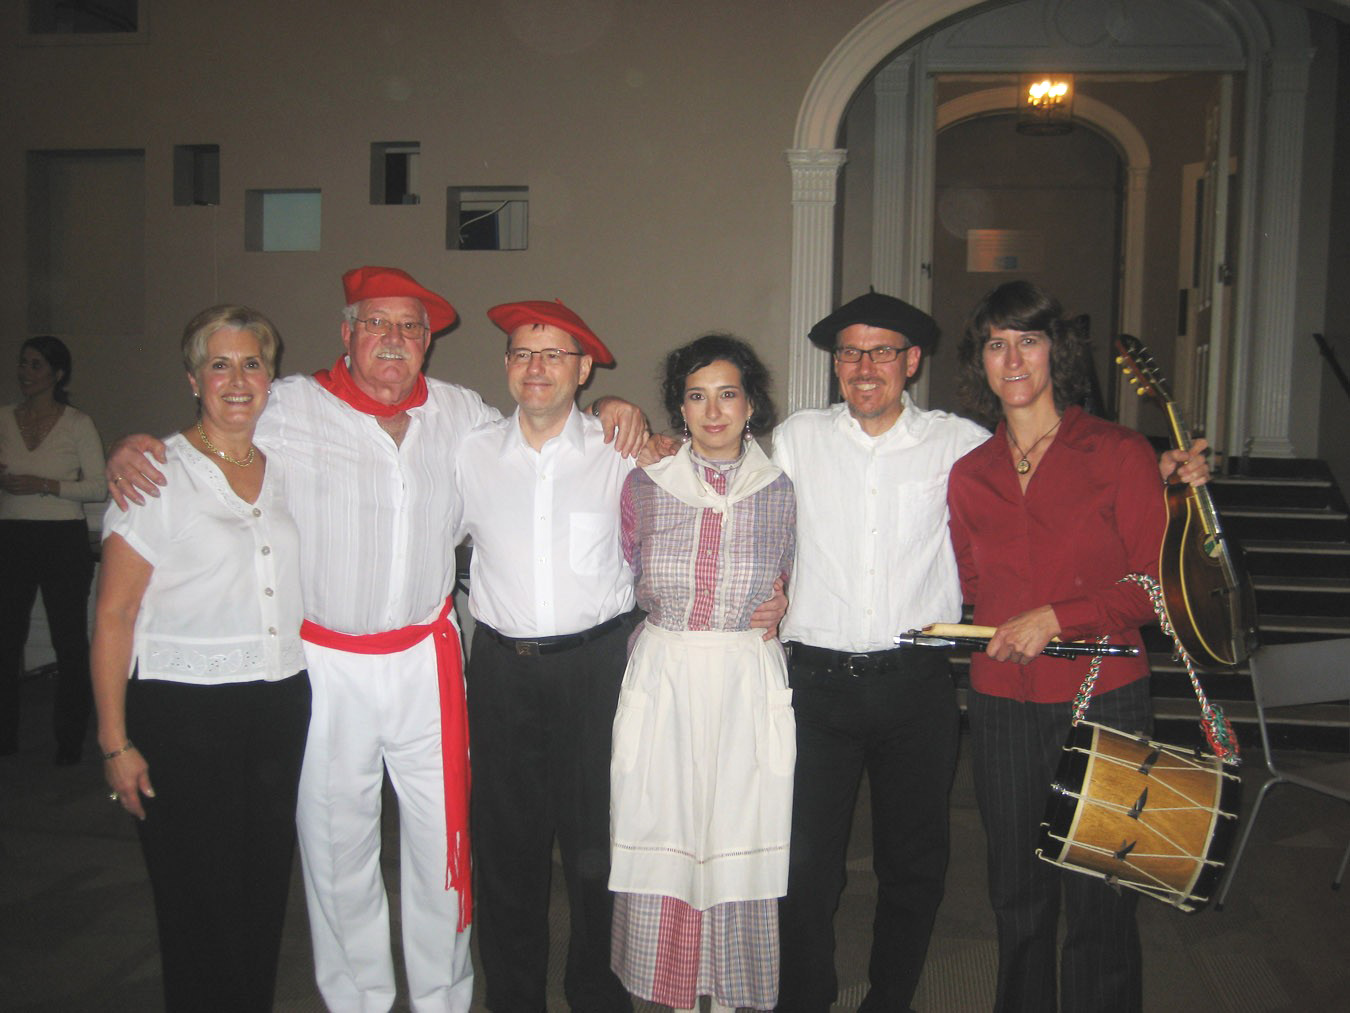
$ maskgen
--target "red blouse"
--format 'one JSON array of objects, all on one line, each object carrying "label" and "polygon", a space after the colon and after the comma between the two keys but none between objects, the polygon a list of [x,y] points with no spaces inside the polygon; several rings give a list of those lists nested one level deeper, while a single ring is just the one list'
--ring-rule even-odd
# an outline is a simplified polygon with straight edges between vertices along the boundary
[{"label": "red blouse", "polygon": [[[1087,639],[1110,633],[1112,643],[1142,644],[1139,627],[1155,618],[1147,593],[1135,583],[1117,583],[1125,574],[1137,572],[1157,577],[1159,552],[1168,515],[1155,452],[1142,435],[1070,407],[1023,495],[1008,448],[1004,421],[991,438],[953,465],[948,490],[951,532],[965,601],[974,603],[974,623],[993,627],[1015,615],[1046,604],[1052,605],[1064,640]],[[970,684],[981,693],[1033,702],[1071,701],[1087,672],[1087,660],[1038,657],[1025,666],[973,654]],[[1096,692],[1105,692],[1149,675],[1147,657],[1103,659]]]}]

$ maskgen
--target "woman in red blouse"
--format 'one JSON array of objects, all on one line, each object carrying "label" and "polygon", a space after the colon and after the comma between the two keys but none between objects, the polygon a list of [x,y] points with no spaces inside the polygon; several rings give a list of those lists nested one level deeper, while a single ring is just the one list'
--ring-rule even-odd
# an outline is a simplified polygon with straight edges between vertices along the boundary
[{"label": "woman in red blouse", "polygon": [[[1138,585],[1118,583],[1129,572],[1154,575],[1167,519],[1156,454],[1142,435],[1084,413],[1076,403],[1087,390],[1087,348],[1052,297],[1027,282],[1010,282],[989,293],[973,311],[959,351],[962,394],[973,410],[998,424],[992,437],[953,466],[948,492],[951,532],[966,601],[974,603],[974,622],[997,628],[985,652],[973,655],[968,705],[977,798],[988,837],[989,887],[1000,941],[996,1010],[1139,1010],[1143,1004],[1140,944],[1135,919],[1136,893],[1115,891],[1100,880],[1058,869],[1034,856],[1049,786],[1068,732],[1073,698],[1086,672],[1085,664],[1041,655],[1051,638],[1074,640],[1109,634],[1113,643],[1141,644],[1139,627],[1154,618],[1147,594]],[[1147,657],[1104,658],[1088,716],[1124,732],[1146,732],[1151,724]],[[1056,934],[1062,897],[1067,926],[1056,984]]]}]

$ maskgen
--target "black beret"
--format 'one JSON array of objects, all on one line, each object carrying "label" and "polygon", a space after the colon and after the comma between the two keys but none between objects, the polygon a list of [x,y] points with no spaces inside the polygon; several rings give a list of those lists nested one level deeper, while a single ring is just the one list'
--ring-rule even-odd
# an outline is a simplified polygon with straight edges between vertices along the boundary
[{"label": "black beret", "polygon": [[831,350],[835,347],[838,333],[851,325],[862,324],[898,332],[910,343],[928,351],[937,340],[938,323],[926,313],[895,297],[870,291],[845,304],[813,326],[808,334],[809,340],[821,348]]}]

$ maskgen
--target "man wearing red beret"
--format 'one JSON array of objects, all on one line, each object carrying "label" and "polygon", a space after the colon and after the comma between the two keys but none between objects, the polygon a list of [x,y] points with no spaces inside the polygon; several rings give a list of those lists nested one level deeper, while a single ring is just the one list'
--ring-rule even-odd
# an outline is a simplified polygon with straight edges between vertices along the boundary
[{"label": "man wearing red beret", "polygon": [[609,966],[612,895],[608,890],[610,734],[626,660],[626,642],[637,620],[631,573],[619,550],[620,491],[633,462],[608,451],[599,420],[578,410],[575,397],[596,364],[612,364],[612,355],[581,318],[561,302],[537,300],[499,305],[487,314],[507,335],[505,362],[508,387],[518,407],[513,415],[479,428],[464,440],[455,469],[465,508],[455,539],[473,536],[470,607],[476,622],[467,676],[474,787],[472,801],[478,947],[486,980],[486,1002],[495,1013],[538,1013],[546,1004],[549,887],[555,835],[559,846],[571,917],[563,991],[572,1010],[600,1013],[631,1010],[629,997]]},{"label": "man wearing red beret", "polygon": [[[422,366],[433,334],[457,319],[452,305],[399,269],[365,266],[344,274],[343,354],[328,371],[278,380],[254,438],[272,460],[281,462],[288,506],[301,532],[305,654],[313,687],[313,707],[297,816],[318,984],[328,1008],[335,1011],[388,1010],[396,996],[388,911],[380,865],[380,793],[386,771],[399,798],[401,909],[404,956],[413,1010],[464,1013],[471,1001],[467,727],[457,625],[453,614],[454,546],[447,530],[459,513],[461,492],[452,473],[457,450],[471,428],[501,418],[471,390],[423,377]],[[109,484],[120,504],[154,490],[163,477],[139,451],[163,452],[150,437],[132,437],[109,457]],[[605,413],[622,434],[615,446],[633,453],[646,437],[639,411],[620,402]]]}]

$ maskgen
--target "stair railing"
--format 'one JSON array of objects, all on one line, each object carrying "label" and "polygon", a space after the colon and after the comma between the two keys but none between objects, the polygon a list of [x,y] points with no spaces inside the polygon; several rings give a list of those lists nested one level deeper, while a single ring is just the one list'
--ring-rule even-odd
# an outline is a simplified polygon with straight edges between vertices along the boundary
[{"label": "stair railing", "polygon": [[1313,333],[1313,339],[1317,344],[1321,355],[1326,359],[1333,374],[1338,380],[1344,392],[1350,398],[1350,379],[1337,359],[1336,353],[1321,333]]}]

